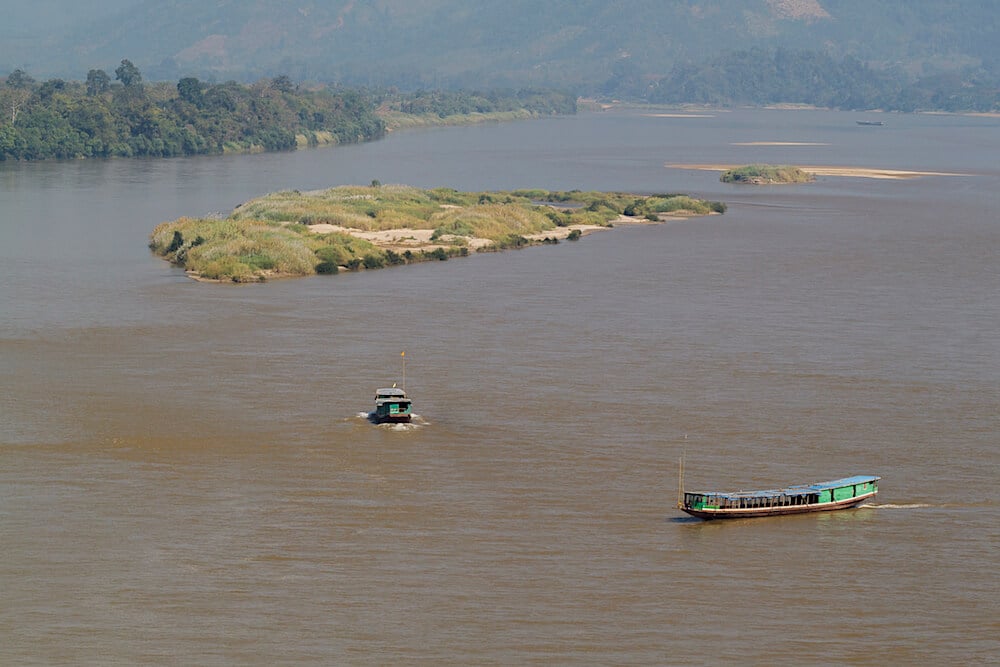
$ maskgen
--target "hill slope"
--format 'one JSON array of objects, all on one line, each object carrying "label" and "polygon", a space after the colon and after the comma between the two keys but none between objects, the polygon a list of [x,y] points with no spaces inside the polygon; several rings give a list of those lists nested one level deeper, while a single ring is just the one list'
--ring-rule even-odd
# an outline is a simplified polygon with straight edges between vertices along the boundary
[{"label": "hill slope", "polygon": [[[117,0],[67,31],[22,7],[6,31],[19,37],[0,42],[0,71],[22,66],[36,76],[62,76],[81,80],[89,68],[113,68],[123,57],[134,61],[149,80],[169,80],[189,75],[216,80],[253,78],[286,74],[298,80],[334,81],[351,85],[396,85],[409,88],[556,85],[586,90],[633,70],[645,76],[663,77],[678,63],[705,61],[726,50],[759,48],[814,49],[836,58],[849,55],[876,66],[902,67],[911,71],[972,66],[995,68],[1000,59],[997,12],[993,0],[716,0],[456,0],[168,0]],[[51,15],[60,0],[42,0],[32,6]],[[43,25],[53,25],[53,32],[45,35]]]}]

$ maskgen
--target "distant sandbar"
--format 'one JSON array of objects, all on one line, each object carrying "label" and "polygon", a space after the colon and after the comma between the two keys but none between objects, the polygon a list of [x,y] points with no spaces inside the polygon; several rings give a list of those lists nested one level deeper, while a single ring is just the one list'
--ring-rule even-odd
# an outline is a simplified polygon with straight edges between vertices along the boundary
[{"label": "distant sandbar", "polygon": [[[958,173],[904,170],[842,166],[800,166],[800,170],[816,175],[898,180],[916,178],[928,176],[959,176],[964,175]],[[739,167],[741,165],[727,164],[665,164],[665,168],[713,171],[722,172]]]},{"label": "distant sandbar", "polygon": [[730,145],[737,146],[827,146],[831,144],[824,142],[794,142],[772,141],[753,141],[751,142],[735,142]]},{"label": "distant sandbar", "polygon": [[659,118],[714,118],[716,114],[694,113],[651,113],[642,115],[646,117]]}]

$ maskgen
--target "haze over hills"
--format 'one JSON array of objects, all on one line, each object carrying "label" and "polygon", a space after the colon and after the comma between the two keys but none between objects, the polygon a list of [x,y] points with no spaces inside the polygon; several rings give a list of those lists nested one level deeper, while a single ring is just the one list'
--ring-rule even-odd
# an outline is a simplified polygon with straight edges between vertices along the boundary
[{"label": "haze over hills", "polygon": [[526,86],[562,87],[584,94],[622,90],[667,77],[677,66],[708,62],[726,52],[749,49],[807,50],[835,60],[849,57],[872,68],[917,75],[963,70],[996,73],[1000,62],[997,10],[995,0],[624,0],[213,0],[103,0],[92,5],[68,0],[41,0],[9,10],[7,25],[0,30],[0,75],[20,67],[36,78],[59,77],[82,80],[90,68],[112,70],[123,57],[135,62],[147,80],[174,80],[187,75],[211,81],[240,80],[286,75],[296,80],[409,89]]}]

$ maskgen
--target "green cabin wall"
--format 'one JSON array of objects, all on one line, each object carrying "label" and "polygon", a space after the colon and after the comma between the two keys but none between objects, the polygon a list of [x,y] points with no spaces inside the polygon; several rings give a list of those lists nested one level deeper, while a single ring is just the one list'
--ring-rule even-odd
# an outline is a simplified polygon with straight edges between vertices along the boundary
[{"label": "green cabin wall", "polygon": [[[877,484],[873,482],[822,490],[814,494],[802,495],[800,502],[788,501],[789,505],[808,503],[826,503],[846,500],[869,493],[877,491]],[[686,494],[691,507],[696,510],[709,509],[719,509],[720,505],[717,497],[697,494]],[[764,507],[767,503],[760,503],[759,507]],[[775,502],[774,505],[780,505],[780,502]]]}]

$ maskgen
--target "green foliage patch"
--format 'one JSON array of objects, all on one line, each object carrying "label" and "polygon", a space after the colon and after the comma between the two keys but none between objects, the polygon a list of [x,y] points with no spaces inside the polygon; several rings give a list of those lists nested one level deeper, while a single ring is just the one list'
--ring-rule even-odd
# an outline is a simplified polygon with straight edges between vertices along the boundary
[{"label": "green foliage patch", "polygon": [[388,120],[394,127],[520,119],[576,111],[576,97],[566,93],[526,90],[491,93],[465,92],[430,92],[408,93],[327,87],[308,89],[296,85],[285,75],[245,85],[234,82],[211,83],[187,76],[175,83],[145,84],[137,67],[125,59],[115,73],[118,83],[102,70],[90,70],[86,83],[53,79],[39,83],[19,69],[10,73],[0,86],[0,161],[90,157],[151,157],[292,150],[300,147],[368,141],[385,136]]},{"label": "green foliage patch", "polygon": [[813,175],[804,171],[799,168],[790,166],[780,166],[761,164],[753,164],[727,170],[721,174],[720,181],[728,183],[774,184],[811,182],[816,179]]},{"label": "green foliage patch", "polygon": [[[160,256],[204,279],[240,282],[261,281],[273,277],[333,274],[346,270],[376,269],[419,261],[442,260],[469,254],[469,238],[489,239],[488,250],[519,248],[540,243],[557,243],[545,232],[567,225],[610,225],[622,215],[657,219],[662,214],[677,213],[706,214],[725,207],[717,202],[706,202],[683,195],[637,195],[628,193],[530,190],[507,192],[462,192],[445,188],[425,190],[403,185],[382,185],[376,182],[369,186],[344,186],[313,192],[285,191],[272,193],[241,204],[226,218],[183,218],[158,225],[151,234],[150,248]],[[393,229],[432,230],[430,245],[402,251],[381,247],[350,232],[373,232]],[[570,238],[580,238],[578,228]]]},{"label": "green foliage patch", "polygon": [[18,69],[0,87],[0,106],[8,112],[0,117],[0,159],[31,160],[53,158],[100,157],[163,157],[217,153],[289,150],[303,144],[358,142],[384,136],[386,125],[376,115],[371,100],[352,90],[304,90],[293,85],[284,77],[263,79],[251,85],[207,83],[185,76],[175,85],[168,83],[145,84],[133,63],[125,60],[115,72],[120,83],[112,83],[109,75],[101,70],[90,70],[86,83],[53,79],[39,84]]}]

